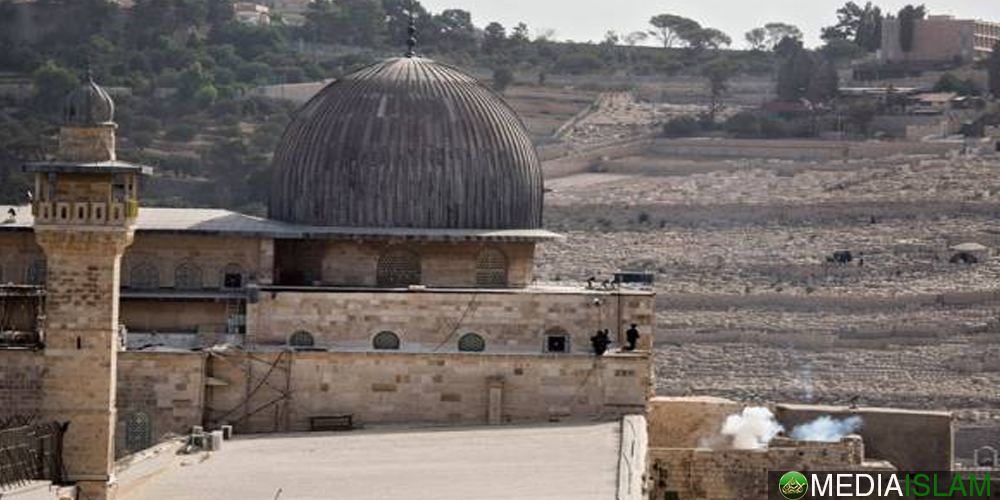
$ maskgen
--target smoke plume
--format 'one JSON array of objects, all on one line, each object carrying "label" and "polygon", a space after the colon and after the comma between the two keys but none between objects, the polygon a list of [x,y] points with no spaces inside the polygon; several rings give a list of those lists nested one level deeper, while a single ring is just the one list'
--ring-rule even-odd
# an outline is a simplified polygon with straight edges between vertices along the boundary
[{"label": "smoke plume", "polygon": [[796,426],[791,433],[791,437],[798,440],[820,442],[838,442],[845,436],[849,434],[855,433],[862,427],[862,420],[860,416],[852,416],[842,419],[835,419],[827,414],[812,421]]},{"label": "smoke plume", "polygon": [[721,430],[722,435],[731,437],[731,447],[735,449],[747,450],[760,449],[766,449],[768,444],[783,428],[776,420],[773,414],[769,409],[762,407],[747,407],[741,413],[729,415],[726,419]]}]

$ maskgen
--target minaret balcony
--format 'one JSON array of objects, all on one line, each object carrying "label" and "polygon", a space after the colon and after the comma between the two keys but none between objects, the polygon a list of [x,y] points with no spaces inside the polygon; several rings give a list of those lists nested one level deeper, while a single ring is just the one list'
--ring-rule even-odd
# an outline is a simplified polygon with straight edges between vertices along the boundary
[{"label": "minaret balcony", "polygon": [[37,225],[70,225],[89,226],[122,227],[131,225],[138,215],[138,202],[134,200],[122,200],[120,201],[92,202],[88,201],[36,201],[33,205],[33,214]]}]

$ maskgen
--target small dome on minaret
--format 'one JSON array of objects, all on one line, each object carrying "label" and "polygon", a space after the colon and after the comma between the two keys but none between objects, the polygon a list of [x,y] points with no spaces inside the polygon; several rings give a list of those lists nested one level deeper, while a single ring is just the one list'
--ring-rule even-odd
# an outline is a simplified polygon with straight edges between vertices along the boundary
[{"label": "small dome on minaret", "polygon": [[65,101],[64,110],[64,124],[71,126],[88,126],[103,125],[113,123],[114,115],[114,102],[105,90],[94,82],[90,74],[88,73],[87,80],[70,94]]}]

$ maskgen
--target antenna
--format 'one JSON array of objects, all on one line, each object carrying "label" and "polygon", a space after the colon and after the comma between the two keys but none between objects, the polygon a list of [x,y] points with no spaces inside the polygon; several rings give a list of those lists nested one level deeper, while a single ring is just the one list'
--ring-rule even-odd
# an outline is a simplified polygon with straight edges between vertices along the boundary
[{"label": "antenna", "polygon": [[415,57],[415,47],[417,43],[417,39],[416,36],[417,32],[414,13],[414,0],[409,0],[408,7],[408,15],[409,19],[408,28],[407,50],[404,57],[411,58]]}]

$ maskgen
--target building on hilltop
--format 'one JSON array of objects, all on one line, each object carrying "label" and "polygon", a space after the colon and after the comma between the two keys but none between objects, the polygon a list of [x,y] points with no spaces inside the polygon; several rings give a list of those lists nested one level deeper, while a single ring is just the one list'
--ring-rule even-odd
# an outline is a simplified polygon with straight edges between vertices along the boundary
[{"label": "building on hilltop", "polygon": [[[299,111],[281,141],[274,159],[269,219],[220,210],[125,207],[134,221],[134,242],[124,251],[114,292],[86,298],[86,304],[115,304],[127,348],[117,356],[118,452],[140,450],[168,432],[185,432],[190,426],[230,423],[240,432],[309,431],[321,417],[350,415],[355,423],[444,423],[467,424],[542,421],[565,418],[610,418],[643,410],[652,390],[653,292],[628,288],[600,290],[536,285],[533,272],[536,246],[561,237],[542,228],[543,182],[539,159],[520,119],[496,92],[456,69],[416,56],[383,60],[331,84]],[[32,395],[45,388],[32,380],[44,376],[49,343],[46,312],[52,303],[52,264],[36,241],[42,226],[56,221],[67,234],[87,225],[103,201],[66,199],[63,192],[48,193],[41,176],[32,206],[1,207],[12,215],[0,225],[0,308],[19,308],[21,315],[0,315],[0,330],[13,332],[0,350],[0,401],[19,401],[0,412],[35,412]],[[614,340],[612,348],[603,358],[592,355],[590,337],[605,329]],[[619,350],[632,323],[642,334],[636,351]],[[113,126],[92,141],[113,148]],[[137,193],[136,186],[114,184],[115,192]],[[99,161],[89,168],[110,168]]]},{"label": "building on hilltop", "polygon": [[882,28],[882,45],[878,55],[883,62],[896,63],[963,64],[986,58],[992,53],[994,47],[1000,40],[1000,23],[977,20],[959,19],[945,15],[938,15],[915,21],[913,35],[912,50],[904,52],[900,36],[900,20],[895,18],[885,19]]},{"label": "building on hilltop", "polygon": [[268,6],[251,2],[237,2],[233,4],[234,15],[234,19],[243,24],[262,26],[270,24],[270,9]]}]

